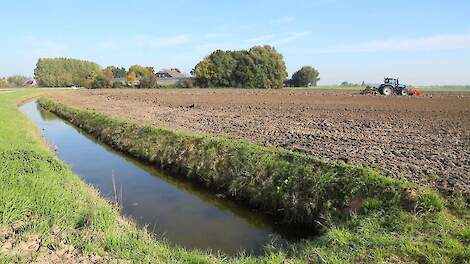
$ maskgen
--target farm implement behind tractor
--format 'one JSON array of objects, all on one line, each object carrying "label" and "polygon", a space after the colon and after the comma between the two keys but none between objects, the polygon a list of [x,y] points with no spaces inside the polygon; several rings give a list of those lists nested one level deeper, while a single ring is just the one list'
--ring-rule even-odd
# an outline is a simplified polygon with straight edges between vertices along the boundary
[{"label": "farm implement behind tractor", "polygon": [[379,94],[387,96],[392,95],[398,95],[407,96],[411,95],[420,96],[424,95],[418,90],[413,88],[408,87],[404,84],[400,84],[398,79],[390,78],[386,78],[385,77],[383,85],[382,83],[379,87],[375,87],[367,86],[363,91],[362,89],[361,94]]}]

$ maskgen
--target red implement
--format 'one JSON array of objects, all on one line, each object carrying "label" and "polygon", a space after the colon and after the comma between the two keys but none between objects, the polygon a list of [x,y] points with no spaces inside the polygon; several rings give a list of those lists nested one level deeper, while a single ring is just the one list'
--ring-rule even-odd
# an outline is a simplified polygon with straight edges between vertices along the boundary
[{"label": "red implement", "polygon": [[416,89],[408,89],[408,93],[411,95],[419,96],[423,96],[423,93]]}]

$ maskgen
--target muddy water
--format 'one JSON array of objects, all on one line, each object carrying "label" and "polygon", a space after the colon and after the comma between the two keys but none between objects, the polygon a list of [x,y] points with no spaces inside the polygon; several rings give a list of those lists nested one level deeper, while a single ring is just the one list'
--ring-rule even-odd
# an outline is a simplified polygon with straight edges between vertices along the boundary
[{"label": "muddy water", "polygon": [[41,109],[35,102],[23,104],[20,108],[40,129],[44,137],[56,150],[58,157],[70,166],[74,173],[78,174],[83,180],[92,185],[107,199],[119,201],[123,214],[132,218],[141,226],[146,226],[150,231],[172,243],[188,248],[219,250],[227,254],[232,254],[241,251],[251,254],[259,254],[263,252],[266,245],[273,242],[283,245],[292,238],[293,234],[280,229],[269,218],[264,215],[235,203],[218,198],[214,195],[189,183],[180,181],[161,172],[150,166],[141,163],[111,149],[95,140],[73,126],[54,115]]}]

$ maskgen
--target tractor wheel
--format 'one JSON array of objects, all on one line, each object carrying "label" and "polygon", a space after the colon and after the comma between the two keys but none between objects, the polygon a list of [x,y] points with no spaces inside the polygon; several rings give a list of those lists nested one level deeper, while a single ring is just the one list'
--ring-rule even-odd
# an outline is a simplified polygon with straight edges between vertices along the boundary
[{"label": "tractor wheel", "polygon": [[408,96],[409,94],[408,90],[406,89],[402,89],[400,93],[402,96]]},{"label": "tractor wheel", "polygon": [[393,91],[392,87],[388,86],[386,86],[381,89],[381,94],[387,96],[392,95]]}]

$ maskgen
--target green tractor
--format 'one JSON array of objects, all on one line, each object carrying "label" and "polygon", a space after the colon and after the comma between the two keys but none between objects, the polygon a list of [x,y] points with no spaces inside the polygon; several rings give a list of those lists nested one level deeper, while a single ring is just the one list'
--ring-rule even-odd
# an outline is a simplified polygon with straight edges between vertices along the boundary
[{"label": "green tractor", "polygon": [[421,96],[423,95],[419,90],[412,88],[409,87],[404,84],[400,84],[398,79],[392,78],[384,78],[384,83],[377,87],[378,86],[366,86],[366,88],[360,92],[362,93],[360,94],[379,94],[387,96],[394,95],[399,95],[406,96],[410,95]]},{"label": "green tractor", "polygon": [[388,96],[393,94],[406,96],[410,95],[409,90],[406,85],[402,84],[400,84],[398,79],[392,78],[384,78],[384,83],[379,86],[378,90],[380,94]]}]

